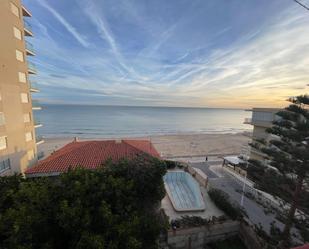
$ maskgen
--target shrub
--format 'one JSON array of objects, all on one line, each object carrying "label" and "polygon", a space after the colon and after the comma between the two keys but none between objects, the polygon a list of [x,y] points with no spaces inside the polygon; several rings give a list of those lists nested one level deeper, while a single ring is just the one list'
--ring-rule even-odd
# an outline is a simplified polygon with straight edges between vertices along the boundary
[{"label": "shrub", "polygon": [[0,248],[21,248],[26,249],[39,248],[58,249],[66,248],[71,249],[76,248],[80,249],[84,248],[91,249],[108,248],[139,249],[146,248],[153,249],[157,248],[157,239],[167,224],[162,224],[157,205],[165,195],[163,179],[166,170],[164,162],[151,158],[141,157],[131,161],[125,160],[116,163],[108,162],[99,170],[88,170],[81,168],[62,174],[57,180],[46,177],[31,179],[24,179],[18,176],[0,178],[0,241]]},{"label": "shrub", "polygon": [[233,220],[238,219],[243,217],[244,211],[238,207],[238,206],[231,202],[229,197],[223,190],[213,188],[209,190],[208,193],[210,197],[219,208],[226,213],[229,217],[233,219]]},{"label": "shrub", "polygon": [[206,219],[208,218],[203,218],[199,216],[192,216],[184,215],[177,219],[171,221],[171,225],[177,227],[175,228],[195,227],[199,226],[203,226],[216,223],[216,222],[221,223],[225,221],[226,219],[226,217],[225,216],[221,216],[217,217],[213,216],[212,218]]},{"label": "shrub", "polygon": [[167,169],[172,169],[176,168],[177,164],[177,162],[169,160],[165,160],[165,162]]}]

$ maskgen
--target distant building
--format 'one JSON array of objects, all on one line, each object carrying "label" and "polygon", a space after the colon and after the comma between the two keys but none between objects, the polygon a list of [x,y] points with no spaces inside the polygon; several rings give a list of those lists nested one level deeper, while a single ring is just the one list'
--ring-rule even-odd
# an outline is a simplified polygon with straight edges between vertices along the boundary
[{"label": "distant building", "polygon": [[145,154],[145,153],[154,157],[159,158],[161,157],[150,141],[146,140],[105,140],[100,141],[74,141],[61,148],[45,159],[38,162],[38,164],[33,167],[28,169],[25,173],[27,177],[56,176],[71,169],[82,167],[88,169],[95,169],[101,166],[105,162],[110,159],[113,161],[118,161],[121,159],[133,159],[138,156]]},{"label": "distant building", "polygon": [[[245,124],[249,124],[253,125],[252,144],[257,144],[262,140],[266,141],[267,143],[271,137],[271,135],[266,132],[266,129],[271,127],[273,126],[272,122],[278,118],[275,114],[281,109],[273,108],[254,108],[246,111],[252,111],[252,118],[246,118],[244,122]],[[260,160],[258,161],[264,162],[265,158],[265,154],[260,151],[252,146],[250,147],[249,158],[251,159]]]},{"label": "distant building", "polygon": [[1,0],[0,3],[0,67],[0,176],[12,174],[15,172],[22,173],[30,166],[37,161],[37,145],[43,141],[36,137],[35,127],[36,128],[42,125],[34,120],[33,111],[40,109],[37,103],[32,98],[32,93],[38,92],[38,89],[32,80],[30,76],[36,74],[36,70],[34,65],[28,61],[28,57],[34,56],[35,52],[30,42],[24,38],[33,36],[32,30],[28,20],[32,14],[21,4],[20,0]]}]

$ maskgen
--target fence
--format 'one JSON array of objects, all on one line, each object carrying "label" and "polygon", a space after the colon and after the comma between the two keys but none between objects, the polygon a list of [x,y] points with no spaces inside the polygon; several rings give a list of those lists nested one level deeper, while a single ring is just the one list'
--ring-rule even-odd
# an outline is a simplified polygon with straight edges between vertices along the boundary
[{"label": "fence", "polygon": [[244,178],[231,170],[231,169],[223,167],[224,171],[228,176],[242,186],[245,182],[245,193],[248,193],[253,196],[254,199],[264,205],[268,207],[272,207],[277,210],[282,211],[283,208],[287,208],[287,206],[285,207],[277,200],[269,194],[266,193],[255,188],[254,187],[254,182],[253,182],[248,179],[245,180]]}]

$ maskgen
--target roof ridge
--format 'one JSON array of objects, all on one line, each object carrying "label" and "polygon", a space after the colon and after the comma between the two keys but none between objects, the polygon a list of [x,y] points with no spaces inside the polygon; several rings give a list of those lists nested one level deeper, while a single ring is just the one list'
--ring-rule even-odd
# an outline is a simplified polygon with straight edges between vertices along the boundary
[{"label": "roof ridge", "polygon": [[132,148],[136,151],[139,152],[145,152],[143,151],[138,148],[137,148],[131,144],[126,142],[123,140],[123,143]]},{"label": "roof ridge", "polygon": [[[140,152],[147,154],[149,154],[151,155],[152,157],[153,155],[150,154],[151,153],[151,152],[153,148],[150,141],[148,140],[127,140],[125,141],[124,142],[124,143],[133,148],[137,151]],[[141,150],[143,149],[137,147],[132,144],[131,144],[126,141],[130,141],[143,142],[148,142],[150,145],[150,149],[149,153],[148,152],[144,150]]]}]

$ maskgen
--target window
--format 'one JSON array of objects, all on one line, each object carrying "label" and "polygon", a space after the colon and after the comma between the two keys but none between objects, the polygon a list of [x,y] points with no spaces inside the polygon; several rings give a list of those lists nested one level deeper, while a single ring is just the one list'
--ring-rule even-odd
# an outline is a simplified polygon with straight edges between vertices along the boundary
[{"label": "window", "polygon": [[4,113],[0,112],[0,126],[5,124],[5,120]]},{"label": "window", "polygon": [[0,150],[3,150],[7,148],[7,137],[6,136],[2,136],[1,138],[0,136]]},{"label": "window", "polygon": [[3,161],[0,161],[0,172],[4,171],[5,170],[10,169],[10,159],[7,159]]},{"label": "window", "polygon": [[19,39],[20,41],[22,38],[22,34],[20,30],[18,28],[14,27],[13,26],[13,31],[15,38]]},{"label": "window", "polygon": [[12,13],[18,17],[19,17],[19,9],[15,4],[11,3],[10,2],[11,8]]},{"label": "window", "polygon": [[28,151],[27,152],[27,156],[29,161],[34,159],[34,150],[33,149]]},{"label": "window", "polygon": [[26,93],[21,93],[21,102],[24,103],[28,103],[29,102],[28,98],[28,94]]},{"label": "window", "polygon": [[28,132],[26,133],[25,134],[25,138],[26,142],[33,140],[32,139],[32,132]]},{"label": "window", "polygon": [[30,122],[30,115],[31,114],[27,113],[23,115],[24,121],[24,123],[26,123]]},{"label": "window", "polygon": [[22,52],[18,50],[16,50],[16,59],[19,61],[23,62],[24,60],[24,56]]},{"label": "window", "polygon": [[24,56],[22,52],[18,50],[16,50],[16,59],[19,61],[24,62]]},{"label": "window", "polygon": [[22,72],[18,72],[18,74],[19,82],[26,83],[26,74]]}]

